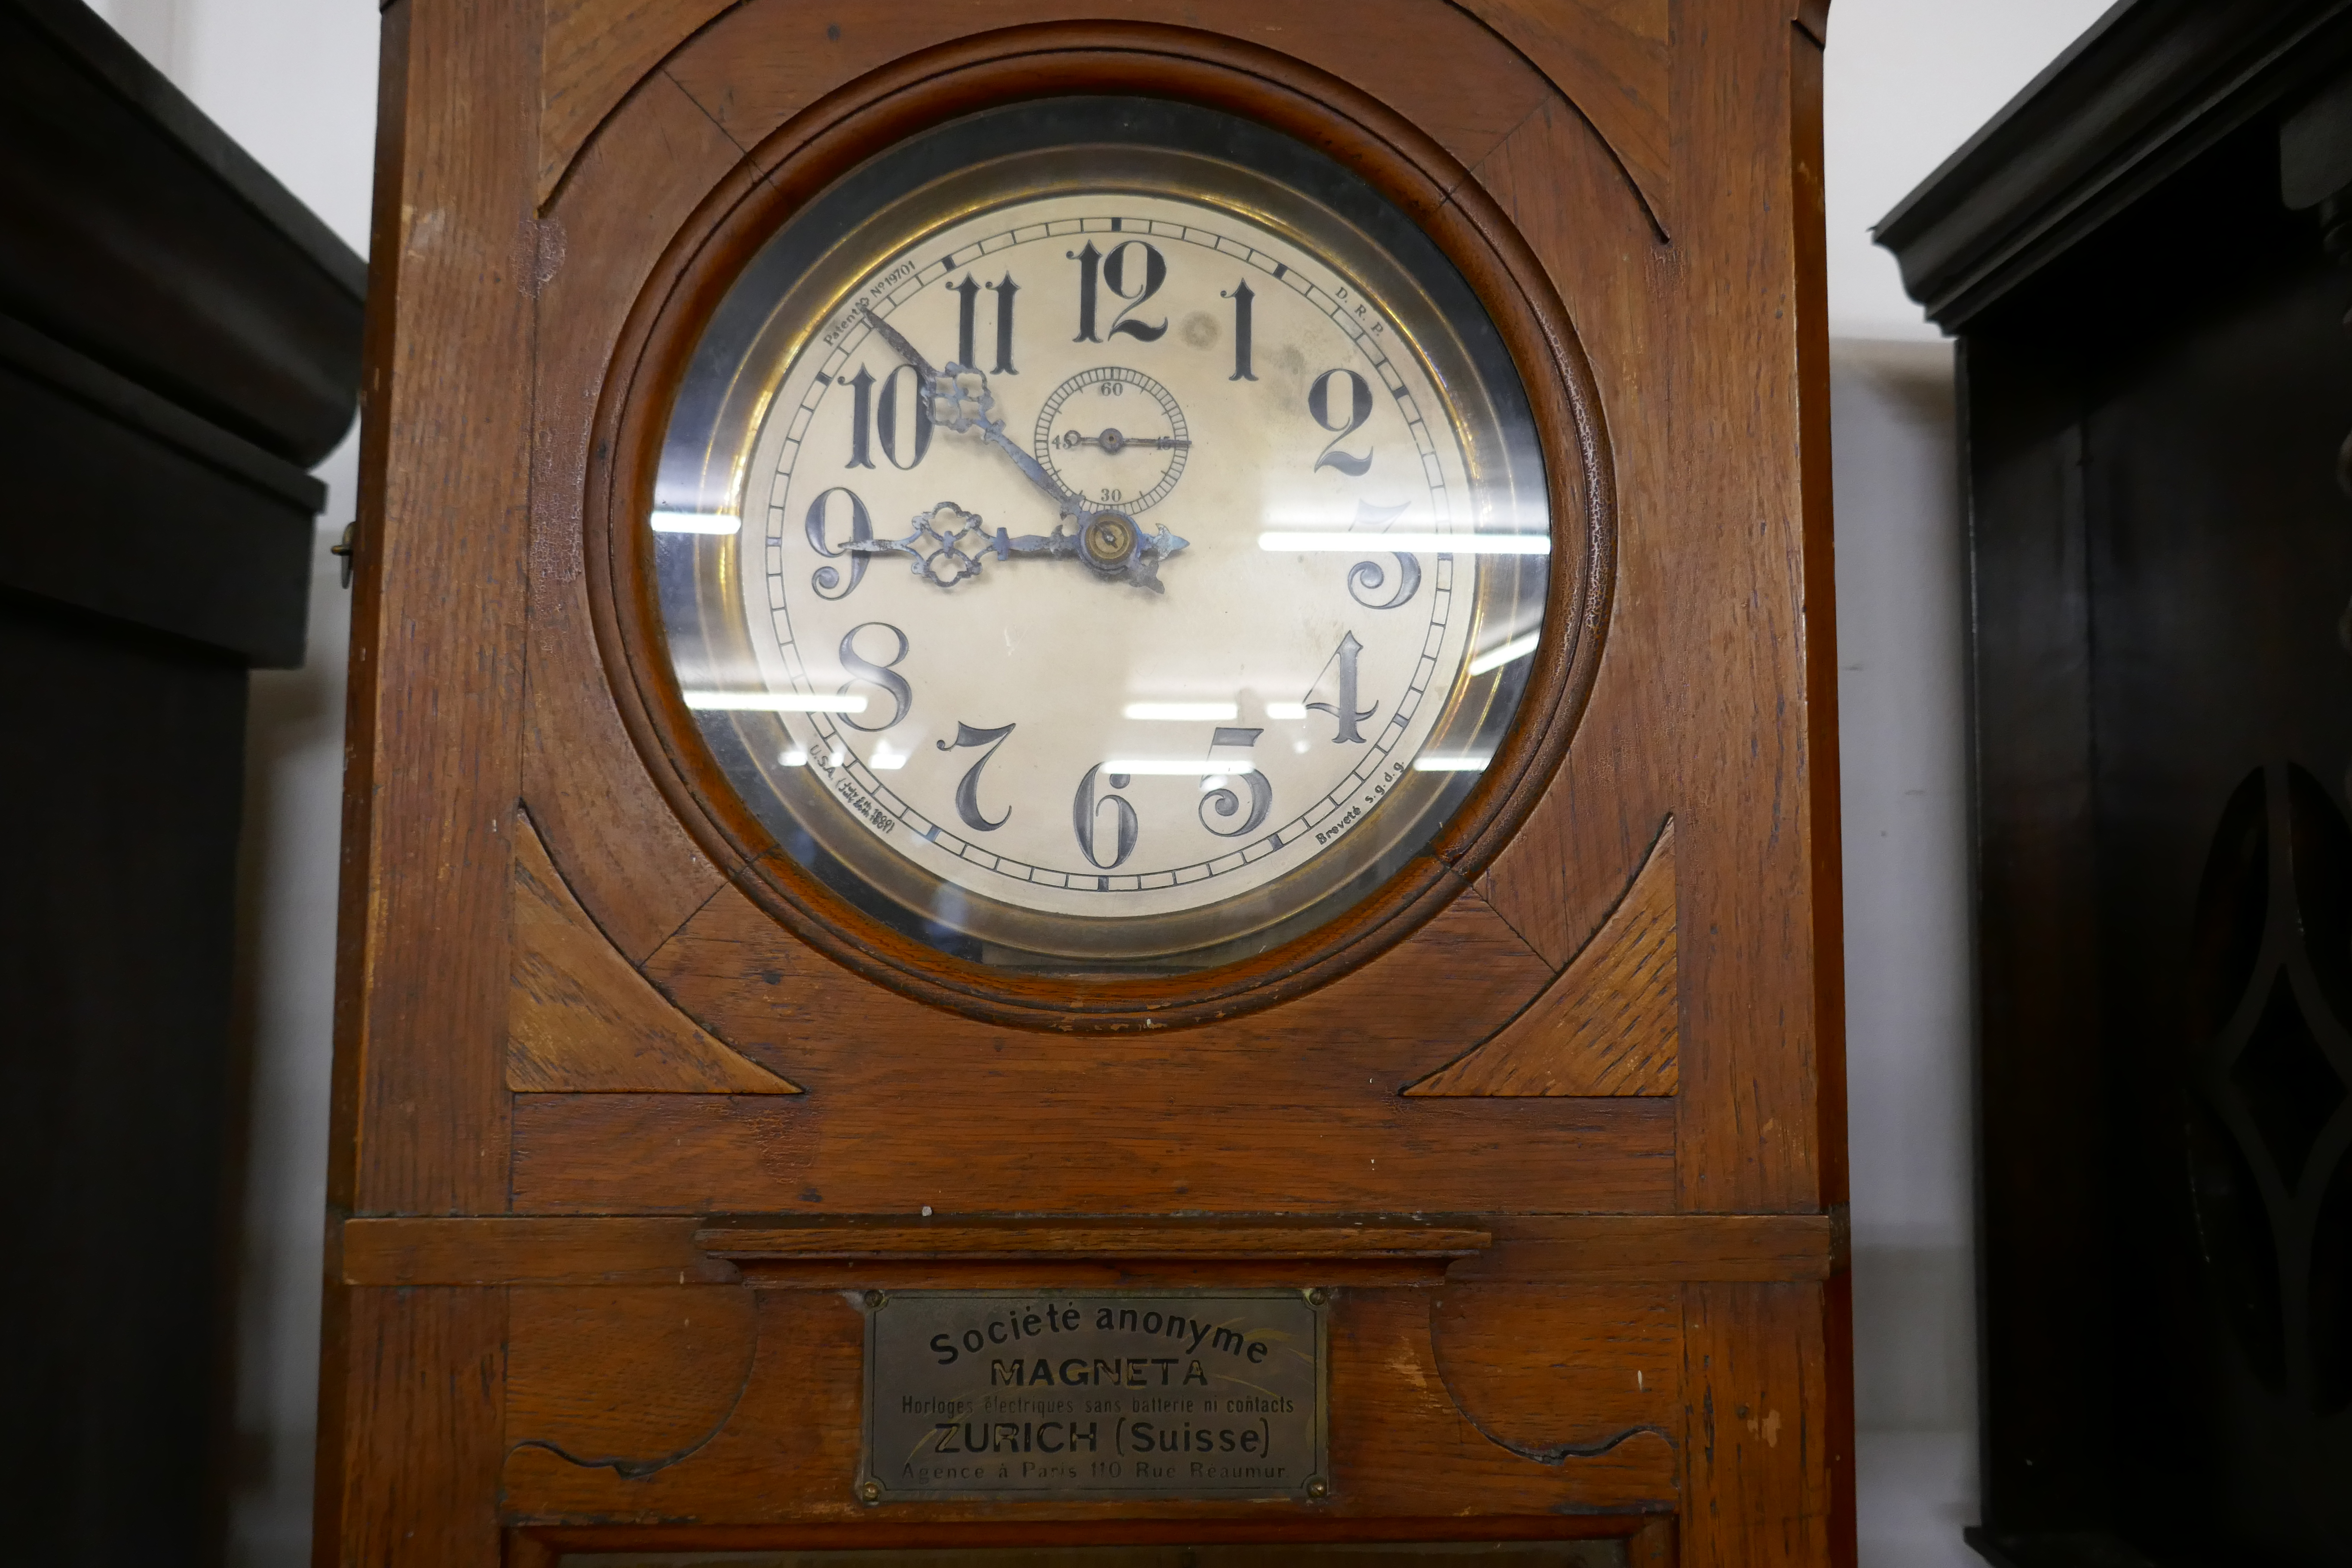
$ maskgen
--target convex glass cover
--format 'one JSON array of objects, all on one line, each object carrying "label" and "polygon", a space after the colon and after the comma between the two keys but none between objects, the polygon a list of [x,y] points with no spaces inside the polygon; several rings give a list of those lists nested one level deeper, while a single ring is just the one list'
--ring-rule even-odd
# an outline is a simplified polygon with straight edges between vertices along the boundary
[{"label": "convex glass cover", "polygon": [[737,278],[703,333],[674,405],[646,515],[668,656],[682,698],[733,786],[793,861],[865,912],[959,956],[1014,967],[1134,972],[1196,967],[1244,956],[1339,913],[1422,850],[1475,786],[1516,712],[1543,615],[1551,542],[1546,477],[1525,394],[1493,324],[1459,273],[1405,215],[1333,162],[1276,132],[1213,110],[1143,99],[1060,99],[994,111],[939,128],[872,161],[794,216]]}]

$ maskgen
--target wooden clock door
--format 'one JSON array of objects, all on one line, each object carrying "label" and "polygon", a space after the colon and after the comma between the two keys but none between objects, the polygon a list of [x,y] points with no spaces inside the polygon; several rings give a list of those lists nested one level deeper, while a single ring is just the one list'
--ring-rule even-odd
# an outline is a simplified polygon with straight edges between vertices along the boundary
[{"label": "wooden clock door", "polygon": [[[387,7],[357,580],[320,1505],[322,1562],[682,1562],[708,1552],[1070,1551],[1153,1563],[1504,1542],[1528,1563],[1851,1562],[1838,889],[1819,157],[1821,0],[1194,0],[1194,4],[744,0],[395,0]],[[893,140],[996,102],[1092,90],[1202,103],[1307,141],[1415,216],[1494,311],[1543,429],[1559,560],[1529,700],[1456,831],[1349,916],[1257,960],[1119,994],[988,979],[891,939],[808,887],[724,801],[649,666],[640,526],[653,421],[693,313],[774,222]]]}]

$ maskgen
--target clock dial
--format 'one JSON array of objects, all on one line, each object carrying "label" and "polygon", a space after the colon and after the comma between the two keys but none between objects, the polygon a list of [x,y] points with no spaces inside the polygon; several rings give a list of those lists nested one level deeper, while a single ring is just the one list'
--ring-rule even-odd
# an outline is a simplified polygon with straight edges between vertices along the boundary
[{"label": "clock dial", "polygon": [[1068,100],[947,126],[866,168],[778,235],[721,306],[678,399],[650,519],[677,680],[735,785],[799,862],[866,910],[968,957],[1061,967],[1202,964],[1251,951],[1350,904],[1422,846],[1477,781],[1512,714],[1540,622],[1550,540],[1547,491],[1522,394],[1475,298],[1416,229],[1320,156],[1259,128],[1183,107]]}]

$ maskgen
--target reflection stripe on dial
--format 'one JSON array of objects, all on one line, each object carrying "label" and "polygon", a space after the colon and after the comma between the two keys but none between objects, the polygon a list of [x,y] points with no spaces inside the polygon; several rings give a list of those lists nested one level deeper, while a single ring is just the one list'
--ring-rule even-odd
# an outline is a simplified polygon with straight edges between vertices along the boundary
[{"label": "reflection stripe on dial", "polygon": [[[868,317],[886,321],[905,302],[960,268],[1013,246],[1064,236],[1115,232],[1192,245],[1237,259],[1286,287],[1342,329],[1373,368],[1406,422],[1421,460],[1434,517],[1451,519],[1454,506],[1428,425],[1388,353],[1389,331],[1369,330],[1346,303],[1276,258],[1207,227],[1154,219],[1107,216],[1024,226],[965,245],[919,268],[905,259],[884,270],[885,286],[855,289],[825,330],[827,355],[793,418],[780,455],[768,514],[766,571],[772,623],[788,671],[800,690],[813,692],[793,629],[779,542],[788,531],[789,493],[804,432],[832,383],[874,335]],[[877,776],[827,715],[811,715],[810,765],[858,819],[884,837],[900,826],[963,861],[1013,880],[1077,891],[1124,892],[1167,888],[1213,879],[1313,837],[1336,816],[1342,819],[1328,831],[1334,841],[1360,824],[1409,764],[1391,754],[1436,674],[1435,652],[1451,620],[1454,556],[1450,551],[1433,555],[1430,637],[1409,685],[1394,703],[1391,721],[1370,738],[1364,762],[1331,790],[1250,843],[1215,858],[1159,870],[1108,874],[1058,870],[990,853],[930,822]],[[845,755],[837,768],[820,760],[836,751]],[[1366,549],[1384,548],[1368,534]]]}]

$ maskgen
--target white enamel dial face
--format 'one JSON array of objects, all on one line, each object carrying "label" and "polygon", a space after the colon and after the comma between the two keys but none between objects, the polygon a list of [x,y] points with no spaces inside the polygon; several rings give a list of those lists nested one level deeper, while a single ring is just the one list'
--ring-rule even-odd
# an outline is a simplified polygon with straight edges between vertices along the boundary
[{"label": "white enamel dial face", "polygon": [[[1447,385],[1420,341],[1440,328],[1424,300],[1386,297],[1292,225],[1263,221],[1238,205],[1145,189],[1052,190],[937,221],[829,293],[767,388],[734,477],[733,515],[683,527],[733,531],[718,595],[740,625],[734,658],[677,664],[688,705],[740,734],[753,768],[835,863],[864,867],[951,925],[999,910],[993,941],[1038,916],[1046,930],[1190,917],[1194,943],[1229,905],[1260,924],[1281,914],[1279,890],[1349,858],[1368,865],[1383,803],[1475,780],[1496,740],[1490,670],[1532,651],[1549,521],[1539,474],[1497,486],[1480,400]],[[1517,574],[1513,594],[1481,593],[1482,574]]]}]

